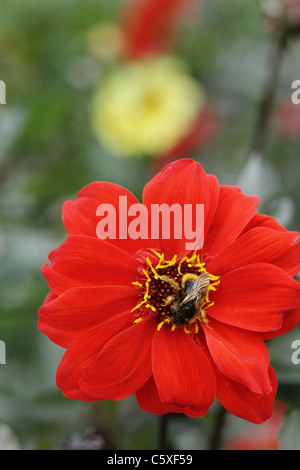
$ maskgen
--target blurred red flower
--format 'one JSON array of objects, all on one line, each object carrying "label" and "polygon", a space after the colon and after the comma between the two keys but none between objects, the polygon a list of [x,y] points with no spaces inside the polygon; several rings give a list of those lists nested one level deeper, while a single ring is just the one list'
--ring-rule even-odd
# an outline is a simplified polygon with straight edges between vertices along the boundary
[{"label": "blurred red flower", "polygon": [[291,0],[286,2],[285,7],[286,18],[289,25],[293,27],[299,27],[300,25],[300,1],[298,0]]},{"label": "blurred red flower", "polygon": [[280,138],[286,141],[294,140],[299,139],[300,135],[300,105],[295,105],[291,100],[287,100],[280,104],[277,108],[274,113],[273,126]]},{"label": "blurred red flower", "polygon": [[[109,183],[95,182],[82,189],[75,201],[67,201],[63,207],[63,219],[68,235],[64,243],[49,254],[50,265],[46,264],[42,270],[51,292],[39,310],[39,329],[53,341],[66,349],[57,372],[57,384],[66,397],[83,400],[118,400],[136,394],[139,407],[154,414],[183,413],[189,416],[203,416],[217,397],[224,407],[233,414],[255,423],[262,423],[271,416],[277,383],[265,342],[266,338],[279,335],[292,328],[299,322],[300,284],[294,277],[300,269],[299,233],[287,231],[271,217],[257,213],[258,197],[245,195],[235,186],[221,186],[215,176],[206,174],[198,163],[190,159],[183,159],[168,165],[144,187],[143,203],[148,209],[153,204],[204,204],[204,245],[201,250],[189,253],[186,249],[186,239],[177,239],[171,234],[170,239],[116,239],[103,241],[96,237],[96,208],[104,202],[116,207],[117,221],[119,196],[127,196],[128,206],[139,202],[127,189]],[[197,281],[202,287],[197,303],[187,301],[187,296]]]},{"label": "blurred red flower", "polygon": [[287,406],[285,403],[279,402],[275,402],[273,414],[270,420],[262,424],[259,428],[252,424],[246,429],[233,438],[226,441],[222,447],[222,450],[279,450],[280,446],[280,441],[279,434],[283,424],[284,416]]},{"label": "blurred red flower", "polygon": [[130,59],[138,59],[147,55],[151,55],[163,52],[169,47],[173,37],[175,25],[182,16],[187,16],[196,5],[195,0],[133,0],[128,2],[122,12],[121,24],[124,36],[124,56]]}]

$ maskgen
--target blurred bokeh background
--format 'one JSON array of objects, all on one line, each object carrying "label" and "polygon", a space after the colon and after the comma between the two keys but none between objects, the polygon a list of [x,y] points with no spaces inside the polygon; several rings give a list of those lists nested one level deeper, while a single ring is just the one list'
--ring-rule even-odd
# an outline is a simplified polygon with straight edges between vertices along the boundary
[{"label": "blurred bokeh background", "polygon": [[[61,243],[66,236],[61,219],[61,205],[67,199],[73,199],[83,186],[95,180],[111,181],[127,188],[140,198],[145,183],[168,162],[180,157],[193,157],[210,173],[216,174],[221,184],[237,184],[248,194],[258,194],[261,199],[260,211],[274,216],[289,229],[296,230],[300,228],[300,105],[291,104],[292,82],[300,78],[300,2],[244,0],[84,0],[0,0],[0,79],[6,83],[6,104],[0,104],[0,338],[6,344],[6,364],[0,365],[0,448],[44,449],[83,448],[156,449],[159,418],[140,411],[133,397],[117,403],[83,403],[65,399],[55,385],[56,368],[64,351],[53,344],[37,330],[37,311],[48,291],[40,270],[50,251]],[[273,426],[256,426],[227,415],[222,446],[230,447],[246,445],[233,441],[237,433],[253,435],[253,428],[266,436],[264,447],[300,449],[300,366],[292,363],[292,342],[300,338],[300,327],[285,336],[269,342],[271,359],[279,379],[278,404],[280,419]],[[209,435],[213,430],[218,410],[216,405],[203,419],[174,418],[170,425],[169,444],[174,449],[207,449]]]}]

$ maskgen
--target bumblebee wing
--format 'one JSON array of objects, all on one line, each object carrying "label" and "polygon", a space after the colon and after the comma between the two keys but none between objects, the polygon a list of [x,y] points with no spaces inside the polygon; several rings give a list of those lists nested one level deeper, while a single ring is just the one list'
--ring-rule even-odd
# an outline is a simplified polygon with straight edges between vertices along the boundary
[{"label": "bumblebee wing", "polygon": [[191,289],[184,299],[181,303],[181,305],[191,302],[195,300],[196,302],[197,303],[203,295],[206,295],[207,289],[210,283],[209,273],[204,273],[196,279]]}]

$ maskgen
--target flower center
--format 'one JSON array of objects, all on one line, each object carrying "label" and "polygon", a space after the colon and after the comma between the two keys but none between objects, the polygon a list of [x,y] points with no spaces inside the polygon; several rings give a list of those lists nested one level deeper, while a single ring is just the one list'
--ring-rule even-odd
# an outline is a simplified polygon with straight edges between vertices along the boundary
[{"label": "flower center", "polygon": [[215,286],[219,284],[219,277],[213,275],[207,272],[205,268],[205,263],[201,263],[199,255],[195,252],[190,258],[186,256],[178,262],[176,254],[170,261],[164,259],[164,254],[151,249],[152,255],[146,258],[146,265],[142,272],[143,274],[139,280],[132,283],[137,286],[139,301],[132,311],[137,313],[137,317],[135,323],[142,321],[144,318],[151,314],[158,318],[158,330],[160,330],[165,323],[171,325],[173,331],[178,328],[183,328],[186,333],[191,333],[192,329],[196,334],[199,330],[199,323],[208,324],[206,316],[206,309],[214,304],[209,298],[209,294],[211,290],[216,290]]}]

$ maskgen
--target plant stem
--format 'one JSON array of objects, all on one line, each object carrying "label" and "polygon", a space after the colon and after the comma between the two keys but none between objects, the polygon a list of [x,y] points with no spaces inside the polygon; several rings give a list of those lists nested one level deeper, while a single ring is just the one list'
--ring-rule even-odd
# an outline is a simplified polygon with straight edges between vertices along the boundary
[{"label": "plant stem", "polygon": [[216,419],[215,424],[209,443],[209,450],[218,450],[220,447],[222,441],[223,433],[224,428],[226,419],[227,411],[224,407],[220,405],[220,407],[216,415]]},{"label": "plant stem", "polygon": [[268,69],[269,71],[259,108],[258,115],[250,150],[250,154],[257,153],[261,154],[264,151],[268,135],[270,120],[275,98],[279,80],[280,72],[287,43],[289,37],[291,32],[289,28],[284,24],[279,34],[273,51],[272,52]]},{"label": "plant stem", "polygon": [[283,17],[278,28],[278,35],[272,51],[268,66],[268,75],[259,108],[257,120],[255,127],[249,154],[257,153],[262,154],[264,151],[268,135],[270,120],[271,116],[279,80],[282,64],[289,40],[300,35],[300,24],[290,24],[285,17]]},{"label": "plant stem", "polygon": [[167,436],[168,424],[170,416],[169,414],[165,414],[160,417],[159,426],[158,446],[158,450],[167,450],[168,445],[167,444]]}]

